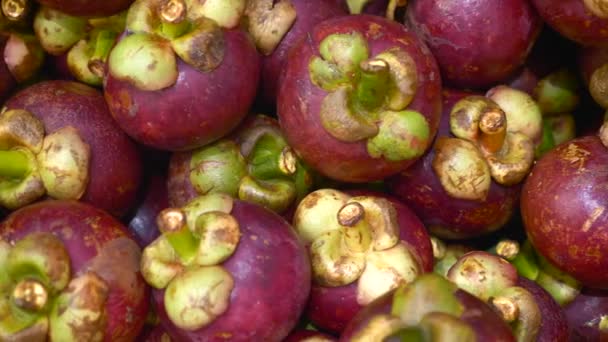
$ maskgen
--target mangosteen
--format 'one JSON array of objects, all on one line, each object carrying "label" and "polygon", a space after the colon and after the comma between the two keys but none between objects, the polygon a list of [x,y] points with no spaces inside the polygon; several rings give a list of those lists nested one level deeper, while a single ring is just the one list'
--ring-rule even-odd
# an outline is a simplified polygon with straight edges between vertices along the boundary
[{"label": "mangosteen", "polygon": [[495,86],[484,95],[476,93],[448,90],[444,91],[443,113],[439,130],[433,147],[420,161],[399,174],[388,179],[390,191],[409,205],[425,224],[432,234],[445,239],[462,239],[476,237],[495,231],[503,227],[512,216],[518,204],[520,185],[532,166],[536,145],[540,143],[542,130],[542,113],[531,96],[521,91],[505,86]]},{"label": "mangosteen", "polygon": [[112,114],[124,131],[141,144],[161,150],[175,151],[193,149],[210,143],[224,136],[234,129],[247,114],[256,94],[259,77],[260,58],[253,42],[247,33],[238,27],[246,6],[246,0],[229,1],[221,0],[196,1],[174,0],[136,0],[128,10],[125,31],[111,51],[108,59],[106,76],[104,80],[104,93]]},{"label": "mangosteen", "polygon": [[542,21],[528,0],[497,0],[475,1],[445,0],[414,0],[409,2],[404,23],[417,33],[429,47],[439,64],[443,81],[450,87],[484,89],[505,81],[510,76],[524,63],[540,32]]},{"label": "mangosteen", "polygon": [[134,0],[108,0],[104,1],[94,0],[36,0],[43,6],[48,7],[65,13],[74,16],[100,17],[113,15],[128,8]]},{"label": "mangosteen", "polygon": [[339,334],[360,309],[385,293],[403,284],[409,283],[421,274],[432,271],[433,263],[433,252],[430,239],[422,223],[411,210],[397,200],[369,194],[360,195],[352,194],[332,189],[320,189],[309,194],[301,201],[296,210],[293,222],[296,231],[307,247],[312,266],[313,283],[306,315],[314,325],[324,330]]},{"label": "mangosteen", "polygon": [[412,31],[397,23],[378,16],[366,15],[353,15],[329,19],[315,26],[309,35],[292,48],[298,52],[289,55],[279,86],[277,109],[280,124],[288,143],[308,165],[326,177],[343,182],[362,183],[379,180],[403,170],[415,162],[429,147],[437,129],[440,113],[440,76],[432,54]]},{"label": "mangosteen", "polygon": [[149,291],[139,270],[141,250],[123,225],[107,213],[88,204],[74,201],[48,200],[30,205],[13,212],[0,225],[0,266],[3,271],[0,277],[0,341],[134,341],[144,324],[149,304]]},{"label": "mangosteen", "polygon": [[296,325],[304,308],[310,287],[310,264],[304,247],[288,222],[277,214],[256,204],[235,199],[225,194],[217,193],[198,197],[182,207],[163,210],[158,217],[158,225],[162,234],[142,251],[141,268],[144,277],[153,290],[156,311],[167,334],[176,341],[207,341],[215,339],[230,339],[236,341],[279,341],[286,337]]},{"label": "mangosteen", "polygon": [[122,216],[134,205],[142,174],[141,160],[138,148],[118,126],[112,118],[102,95],[99,90],[77,82],[63,81],[43,81],[22,89],[7,100],[0,116],[0,147],[2,158],[0,165],[0,205],[13,209],[20,207],[44,196],[60,199],[82,200],[107,211],[116,216]]},{"label": "mangosteen", "polygon": [[571,330],[570,341],[576,342],[591,341],[604,341],[608,340],[608,292],[604,290],[591,289],[586,288],[567,306],[564,309]]}]

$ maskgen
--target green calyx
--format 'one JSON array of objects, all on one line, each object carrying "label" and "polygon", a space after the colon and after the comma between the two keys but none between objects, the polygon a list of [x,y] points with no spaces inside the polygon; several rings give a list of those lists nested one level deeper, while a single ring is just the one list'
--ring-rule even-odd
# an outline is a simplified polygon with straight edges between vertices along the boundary
[{"label": "green calyx", "polygon": [[44,7],[37,12],[34,24],[35,32],[45,51],[55,55],[67,53],[67,64],[72,75],[80,81],[95,86],[101,86],[107,58],[117,36],[125,30],[126,10],[112,16],[96,18],[88,18],[71,16],[56,10]]},{"label": "green calyx", "polygon": [[295,7],[290,0],[282,0],[278,1],[268,0],[248,0],[245,12],[247,29],[253,38],[259,51],[265,55],[268,55],[272,53],[292,26],[298,16]]},{"label": "green calyx", "polygon": [[84,193],[88,184],[90,149],[87,143],[82,140],[77,130],[69,125],[45,136],[44,127],[41,121],[25,110],[8,110],[0,113],[0,205],[12,209],[18,208],[34,201],[46,194],[57,199],[79,199]]},{"label": "green calyx", "polygon": [[126,20],[126,30],[133,33],[119,41],[110,54],[108,62],[108,71],[116,78],[127,80],[139,89],[151,91],[164,89],[173,85],[177,80],[177,57],[200,72],[211,72],[222,63],[225,51],[223,28],[234,27],[245,11],[245,1],[233,1],[229,2],[216,0],[203,2],[178,0],[137,0],[129,9]]},{"label": "green calyx", "polygon": [[572,112],[580,102],[580,97],[578,93],[580,89],[580,85],[576,74],[567,68],[562,68],[552,73],[540,80],[534,90],[534,97],[543,115],[551,115]]},{"label": "green calyx", "polygon": [[311,185],[311,178],[310,173],[292,149],[287,145],[280,131],[273,121],[267,122],[270,118],[263,116],[258,116],[255,120],[259,121],[252,127],[239,131],[234,139],[224,139],[193,151],[189,163],[190,172],[189,177],[192,184],[199,194],[205,194],[211,192],[222,192],[241,199],[259,204],[279,213],[284,211],[295,201],[299,200],[307,193]]},{"label": "green calyx", "polygon": [[220,265],[236,251],[240,238],[239,222],[231,215],[233,200],[229,195],[218,193],[198,197],[180,209],[172,208],[166,209],[159,214],[157,222],[162,235],[144,249],[141,261],[141,268],[144,279],[152,286],[159,289],[165,289],[165,308],[172,322],[182,329],[191,330],[199,329],[207,325],[228,308],[230,296],[234,283],[232,275]]},{"label": "green calyx", "polygon": [[11,245],[0,240],[0,266],[4,271],[0,279],[0,340],[49,340],[53,341],[98,340],[103,339],[106,327],[105,310],[107,295],[109,290],[104,280],[92,272],[71,279],[70,258],[61,240],[49,233],[38,232],[29,235]]},{"label": "green calyx", "polygon": [[418,85],[417,67],[412,57],[400,48],[392,48],[371,57],[366,38],[358,32],[340,34],[332,34],[323,39],[319,46],[319,56],[314,56],[309,63],[309,73],[311,81],[318,87],[328,92],[321,104],[320,117],[324,129],[335,138],[344,142],[355,142],[367,140],[368,153],[374,158],[384,158],[390,161],[401,161],[416,158],[422,155],[429,144],[431,132],[428,123],[422,114],[406,109],[415,96]]},{"label": "green calyx", "polygon": [[454,294],[459,289],[453,284],[441,276],[431,273],[421,275],[409,284],[398,287],[392,296],[392,306],[390,315],[379,315],[370,320],[360,332],[354,336],[353,341],[381,341],[386,342],[399,341],[421,341],[425,342],[438,341],[475,341],[475,335],[472,327],[459,318],[465,310]]},{"label": "green calyx", "polygon": [[400,230],[395,209],[387,199],[370,196],[360,196],[352,197],[342,192],[331,189],[322,189],[313,192],[303,198],[296,210],[293,222],[297,233],[309,247],[314,280],[318,285],[332,287],[343,286],[357,281],[357,303],[365,305],[397,286],[411,281],[422,272],[415,253],[410,247],[399,239]]}]

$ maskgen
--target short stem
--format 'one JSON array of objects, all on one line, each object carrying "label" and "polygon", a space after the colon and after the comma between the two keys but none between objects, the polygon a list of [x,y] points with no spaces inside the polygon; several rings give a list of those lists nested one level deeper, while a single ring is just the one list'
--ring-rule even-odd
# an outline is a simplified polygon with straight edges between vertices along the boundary
[{"label": "short stem", "polygon": [[265,134],[259,138],[248,157],[249,163],[249,171],[252,177],[259,179],[266,180],[275,178],[279,178],[292,175],[295,171],[297,159],[292,149],[287,146],[283,142],[269,134]]},{"label": "short stem", "polygon": [[1,0],[1,7],[3,15],[8,19],[12,21],[18,21],[24,18],[28,14],[29,2],[28,0]]},{"label": "short stem", "polygon": [[15,286],[12,294],[12,298],[16,306],[24,310],[31,312],[35,312],[40,311],[45,308],[49,298],[49,295],[47,290],[43,284],[36,280],[30,279],[26,279],[21,281]]},{"label": "short stem", "polygon": [[500,111],[487,111],[480,116],[479,127],[481,134],[479,142],[486,151],[492,154],[499,152],[504,143],[507,129],[506,128],[507,125],[505,112]]},{"label": "short stem", "polygon": [[349,10],[350,14],[358,14],[362,13],[363,9],[370,1],[371,0],[346,0]]},{"label": "short stem", "polygon": [[15,150],[0,150],[0,178],[9,178],[20,179],[24,178],[31,169],[30,160],[23,151]]},{"label": "short stem", "polygon": [[109,55],[111,48],[113,47],[116,36],[116,33],[110,30],[99,30],[97,34],[93,43],[94,45],[94,50],[92,55],[89,60],[88,65],[89,70],[94,74],[99,77],[103,77],[105,72],[105,64]]},{"label": "short stem", "polygon": [[198,251],[199,244],[199,240],[188,227],[185,213],[178,209],[170,208],[162,211],[157,218],[157,224],[161,232],[180,257],[180,259],[186,263],[194,259]]},{"label": "short stem", "polygon": [[508,297],[498,296],[490,299],[490,304],[500,315],[503,320],[509,323],[513,322],[517,320],[519,316],[519,307],[515,301]]},{"label": "short stem", "polygon": [[370,60],[366,60],[360,63],[360,78],[356,86],[354,97],[354,102],[355,108],[362,108],[366,110],[373,110],[378,108],[385,100],[390,79],[389,66],[387,62],[381,59],[372,59]]},{"label": "short stem", "polygon": [[352,202],[344,205],[338,212],[337,217],[340,224],[346,227],[344,234],[344,241],[348,249],[353,252],[363,252],[367,250],[371,243],[371,233],[368,225],[365,220],[365,208],[360,203]]},{"label": "short stem", "polygon": [[239,199],[259,204],[272,210],[279,213],[284,212],[295,199],[296,197],[295,185],[290,180],[257,180],[250,176],[246,176],[241,179],[238,190],[238,197]]},{"label": "short stem", "polygon": [[510,261],[515,259],[519,253],[520,249],[518,242],[513,240],[501,240],[496,246],[496,254],[500,256],[505,259]]},{"label": "short stem", "polygon": [[187,10],[186,4],[184,0],[164,0],[158,8],[158,15],[161,20],[165,23],[170,23],[174,24],[182,22],[186,16]]}]

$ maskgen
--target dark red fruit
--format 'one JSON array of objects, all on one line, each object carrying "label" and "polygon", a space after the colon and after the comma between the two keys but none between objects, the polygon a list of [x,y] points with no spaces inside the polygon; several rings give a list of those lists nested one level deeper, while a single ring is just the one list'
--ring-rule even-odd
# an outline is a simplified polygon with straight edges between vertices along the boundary
[{"label": "dark red fruit", "polygon": [[541,322],[536,341],[541,342],[563,342],[568,341],[569,332],[567,319],[564,310],[544,289],[534,282],[524,277],[520,276],[518,280],[518,286],[522,287],[528,291],[534,298],[535,302],[538,306],[541,314]]},{"label": "dark red fruit", "polygon": [[[109,113],[108,108],[100,91],[80,83],[65,81],[43,81],[30,86],[13,95],[5,104],[7,110],[25,110],[43,123],[44,131],[47,135],[73,127],[80,138],[90,149],[88,167],[82,169],[88,174],[87,181],[82,183],[86,188],[80,199],[102,209],[116,216],[123,216],[134,204],[142,173],[140,154],[136,146],[118,126]],[[64,148],[74,148],[73,144],[67,144]]]},{"label": "dark red fruit", "polygon": [[211,194],[196,199],[180,209],[168,209],[159,214],[159,226],[163,234],[143,251],[142,271],[149,284],[156,288],[153,292],[156,308],[163,326],[172,339],[179,341],[218,341],[224,339],[239,341],[279,341],[287,336],[297,323],[309,293],[310,281],[310,268],[305,249],[288,223],[278,215],[258,205],[233,199],[227,195]]},{"label": "dark red fruit", "polygon": [[[482,301],[463,290],[459,289],[440,276],[433,274],[420,276],[413,284],[400,287],[375,300],[358,313],[348,325],[344,332],[340,337],[340,341],[348,342],[413,340],[422,336],[431,329],[438,334],[457,335],[463,340],[490,341],[516,341],[509,326],[497,315],[495,311]],[[418,305],[412,304],[416,299],[420,300]],[[414,286],[423,284],[427,286]]]},{"label": "dark red fruit", "polygon": [[366,191],[354,191],[347,193],[329,189],[323,189],[311,193],[300,202],[294,216],[294,227],[308,247],[313,271],[313,283],[306,314],[312,323],[323,330],[339,334],[360,309],[371,301],[401,284],[410,282],[420,274],[432,271],[433,263],[433,252],[430,239],[423,225],[413,212],[397,200],[378,193]]},{"label": "dark red fruit", "polygon": [[[136,338],[144,324],[149,302],[148,289],[139,271],[141,250],[123,225],[107,213],[84,203],[72,201],[49,200],[29,205],[10,214],[0,225],[0,240],[14,246],[25,243],[16,255],[10,256],[19,248],[13,247],[6,260],[2,258],[4,275],[17,277],[20,285],[26,285],[28,279],[44,279],[40,284],[47,289],[63,290],[59,292],[49,292],[49,299],[43,307],[41,315],[50,314],[53,340],[67,340],[131,341]],[[36,341],[35,336],[46,337],[47,329],[37,329],[36,325],[20,332]],[[50,313],[46,311],[47,305],[56,305]],[[36,260],[47,260],[37,265]],[[13,335],[9,333],[8,340],[12,340]],[[35,259],[39,255],[47,259]],[[8,338],[1,333],[0,339]]]},{"label": "dark red fruit", "polygon": [[537,162],[525,183],[521,197],[521,211],[524,225],[531,242],[539,253],[560,269],[589,287],[608,288],[608,273],[597,271],[608,268],[608,259],[603,257],[608,244],[607,218],[605,210],[608,205],[604,190],[606,170],[608,163],[608,150],[597,135],[577,138],[561,145],[550,151]]},{"label": "dark red fruit", "polygon": [[523,64],[539,33],[542,22],[527,0],[478,0],[472,1],[444,0],[415,0],[408,3],[405,23],[418,33],[433,53],[441,69],[443,79],[448,85],[461,88],[485,88],[503,81],[510,76]]},{"label": "dark red fruit", "polygon": [[433,57],[428,50],[411,31],[399,24],[377,16],[357,15],[330,19],[318,24],[307,37],[294,47],[285,67],[279,87],[277,106],[279,121],[288,142],[307,164],[329,178],[349,182],[365,182],[382,179],[408,167],[425,152],[436,132],[440,111],[440,76]]},{"label": "dark red fruit", "polygon": [[322,333],[318,331],[301,329],[294,331],[285,339],[281,342],[333,342],[337,341],[337,339],[329,335]]},{"label": "dark red fruit", "polygon": [[584,45],[605,45],[608,37],[608,11],[603,0],[564,0],[560,1],[544,0],[532,0],[531,2],[536,8],[540,15],[548,25],[565,37],[578,43]]},{"label": "dark red fruit", "polygon": [[608,341],[608,292],[602,290],[584,289],[574,300],[574,301],[564,308],[567,319],[570,329],[570,341],[576,342],[593,341]]},{"label": "dark red fruit", "polygon": [[[475,237],[501,228],[511,217],[517,205],[519,190],[519,186],[503,186],[494,181],[491,182],[485,199],[479,200],[457,198],[449,194],[443,186],[434,169],[433,164],[436,157],[436,148],[431,148],[422,159],[400,174],[388,179],[389,191],[401,199],[417,214],[432,233],[444,238],[456,239]],[[451,90],[444,90],[443,95],[443,114],[437,135],[437,139],[444,137],[454,137],[450,132],[450,114],[455,104],[461,100],[476,93]]]},{"label": "dark red fruit", "polygon": [[143,0],[135,3],[129,10],[125,32],[108,56],[108,70],[104,88],[105,97],[113,116],[126,133],[142,144],[156,149],[173,151],[191,149],[202,146],[220,138],[235,128],[248,112],[256,94],[259,77],[260,59],[252,40],[247,33],[237,27],[240,17],[239,7],[243,2],[231,2],[225,7],[204,6],[200,1],[190,7],[180,6],[178,1],[177,7],[165,6],[161,0]]},{"label": "dark red fruit", "polygon": [[37,0],[40,4],[47,6],[74,16],[80,16],[97,17],[113,15],[123,10],[127,9],[134,0],[109,0],[105,1],[91,0]]},{"label": "dark red fruit", "polygon": [[[260,49],[263,55],[262,59],[259,90],[258,95],[264,104],[274,109],[276,103],[276,99],[279,79],[290,50],[298,41],[306,36],[314,26],[324,20],[334,17],[345,15],[347,14],[346,10],[332,1],[324,0],[290,0],[282,2],[288,2],[295,12],[293,19],[289,21],[292,25],[283,30],[287,30],[274,48],[266,50]],[[283,12],[278,12],[276,16],[283,16],[287,14]]]}]

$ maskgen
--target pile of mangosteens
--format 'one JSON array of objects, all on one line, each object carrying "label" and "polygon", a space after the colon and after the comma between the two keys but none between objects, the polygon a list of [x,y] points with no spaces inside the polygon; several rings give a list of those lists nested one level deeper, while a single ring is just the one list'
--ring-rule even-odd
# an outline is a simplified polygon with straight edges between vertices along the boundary
[{"label": "pile of mangosteens", "polygon": [[482,341],[547,342],[608,341],[608,0],[0,0],[0,341],[99,342],[207,341],[476,342]]}]

